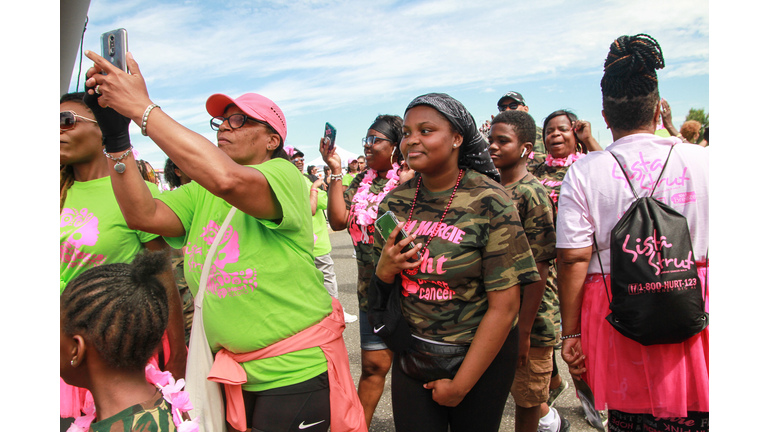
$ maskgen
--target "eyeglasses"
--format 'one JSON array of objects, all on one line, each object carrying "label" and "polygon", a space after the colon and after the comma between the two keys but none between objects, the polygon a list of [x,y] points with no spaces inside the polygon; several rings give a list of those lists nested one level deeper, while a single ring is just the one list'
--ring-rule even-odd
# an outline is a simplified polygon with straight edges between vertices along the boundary
[{"label": "eyeglasses", "polygon": [[244,114],[233,114],[228,117],[215,117],[210,120],[210,126],[214,131],[218,131],[224,122],[228,122],[230,129],[237,129],[243,127],[246,121],[249,120],[262,124],[266,126],[270,126],[265,122],[261,121],[248,116]]},{"label": "eyeglasses", "polygon": [[304,162],[304,158],[300,157],[298,158],[296,158],[292,160],[294,163],[299,162]]},{"label": "eyeglasses", "polygon": [[362,139],[362,143],[364,147],[372,146],[375,145],[376,141],[388,141],[392,142],[392,140],[371,135],[366,137]]},{"label": "eyeglasses", "polygon": [[515,110],[518,106],[522,105],[520,103],[516,102],[511,102],[508,104],[499,104],[498,106],[499,112],[503,112],[504,111],[508,108],[512,110]]},{"label": "eyeglasses", "polygon": [[60,130],[70,130],[74,129],[76,125],[77,119],[88,121],[94,123],[98,122],[95,120],[78,115],[73,111],[61,111],[60,114]]}]

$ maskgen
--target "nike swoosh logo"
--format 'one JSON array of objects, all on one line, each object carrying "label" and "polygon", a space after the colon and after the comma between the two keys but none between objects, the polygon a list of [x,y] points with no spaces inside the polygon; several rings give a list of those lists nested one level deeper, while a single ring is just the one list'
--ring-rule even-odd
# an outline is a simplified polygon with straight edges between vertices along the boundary
[{"label": "nike swoosh logo", "polygon": [[375,328],[373,329],[374,333],[378,333],[379,331],[385,327],[385,325],[380,326],[379,328]]},{"label": "nike swoosh logo", "polygon": [[313,426],[324,422],[326,420],[321,420],[321,421],[305,425],[303,421],[301,423],[298,427],[300,429],[305,429]]}]

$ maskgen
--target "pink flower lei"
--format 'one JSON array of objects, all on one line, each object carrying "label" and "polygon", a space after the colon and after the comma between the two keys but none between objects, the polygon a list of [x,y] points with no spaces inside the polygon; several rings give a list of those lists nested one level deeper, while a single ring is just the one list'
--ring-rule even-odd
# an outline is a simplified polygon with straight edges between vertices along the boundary
[{"label": "pink flower lei", "polygon": [[[191,410],[193,407],[187,392],[182,390],[185,385],[185,381],[183,378],[176,381],[172,376],[170,372],[164,372],[157,370],[153,364],[148,364],[145,369],[145,374],[148,382],[154,384],[161,392],[165,400],[169,403],[172,408],[173,421],[176,427],[179,432],[199,432],[199,417],[192,420],[184,420],[182,414]],[[67,430],[67,432],[87,432],[96,416],[95,407],[91,402],[83,408],[85,415],[77,418],[74,422]]]},{"label": "pink flower lei", "polygon": [[585,156],[585,154],[580,152],[575,153],[571,154],[566,158],[552,158],[551,154],[547,154],[545,162],[547,166],[553,167],[566,167],[571,165],[577,160]]},{"label": "pink flower lei", "polygon": [[353,198],[352,209],[357,218],[357,222],[362,228],[371,225],[377,217],[378,207],[380,203],[387,194],[398,185],[399,179],[398,171],[400,167],[396,162],[387,173],[386,178],[389,179],[381,192],[377,194],[370,193],[369,190],[373,181],[378,173],[374,170],[369,168],[359,185],[356,193]]}]

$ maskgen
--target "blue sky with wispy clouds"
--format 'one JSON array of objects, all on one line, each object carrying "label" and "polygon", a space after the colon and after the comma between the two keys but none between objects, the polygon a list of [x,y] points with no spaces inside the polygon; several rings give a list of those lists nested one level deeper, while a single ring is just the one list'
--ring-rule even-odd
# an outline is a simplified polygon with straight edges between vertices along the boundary
[{"label": "blue sky with wispy clouds", "polygon": [[[129,32],[129,47],[147,81],[150,97],[180,123],[215,141],[204,106],[207,97],[216,92],[236,97],[246,92],[258,92],[274,100],[284,111],[288,124],[287,143],[304,150],[308,161],[319,156],[316,148],[326,120],[338,127],[338,145],[356,154],[362,151],[360,140],[377,114],[401,114],[415,96],[434,91],[448,93],[464,103],[480,124],[494,114],[499,97],[511,89],[522,92],[538,125],[553,110],[568,108],[593,124],[593,133],[604,146],[612,142],[601,118],[600,77],[610,42],[622,34],[648,33],[662,45],[667,67],[659,72],[661,95],[669,101],[678,128],[690,108],[709,108],[709,10],[707,1],[562,1],[558,0],[469,2],[452,0],[418,1],[365,1],[341,0],[241,1],[91,0],[84,47],[98,52],[100,33],[122,27]],[[133,125],[131,138],[141,157],[162,168],[166,156]],[[76,89],[77,62],[69,89]],[[84,58],[82,76],[90,63]]]}]

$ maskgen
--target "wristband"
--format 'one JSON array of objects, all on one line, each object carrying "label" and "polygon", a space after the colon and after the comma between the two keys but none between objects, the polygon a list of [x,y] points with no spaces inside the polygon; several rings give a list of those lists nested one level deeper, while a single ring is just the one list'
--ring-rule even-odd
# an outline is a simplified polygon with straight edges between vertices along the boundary
[{"label": "wristband", "polygon": [[150,104],[146,109],[142,117],[141,130],[141,132],[143,136],[147,136],[147,123],[148,117],[151,111],[155,108],[159,108],[160,107],[156,104]]},{"label": "wristband", "polygon": [[574,338],[581,337],[581,333],[576,333],[578,334],[566,335],[561,335],[560,339],[563,340],[571,338]]}]

